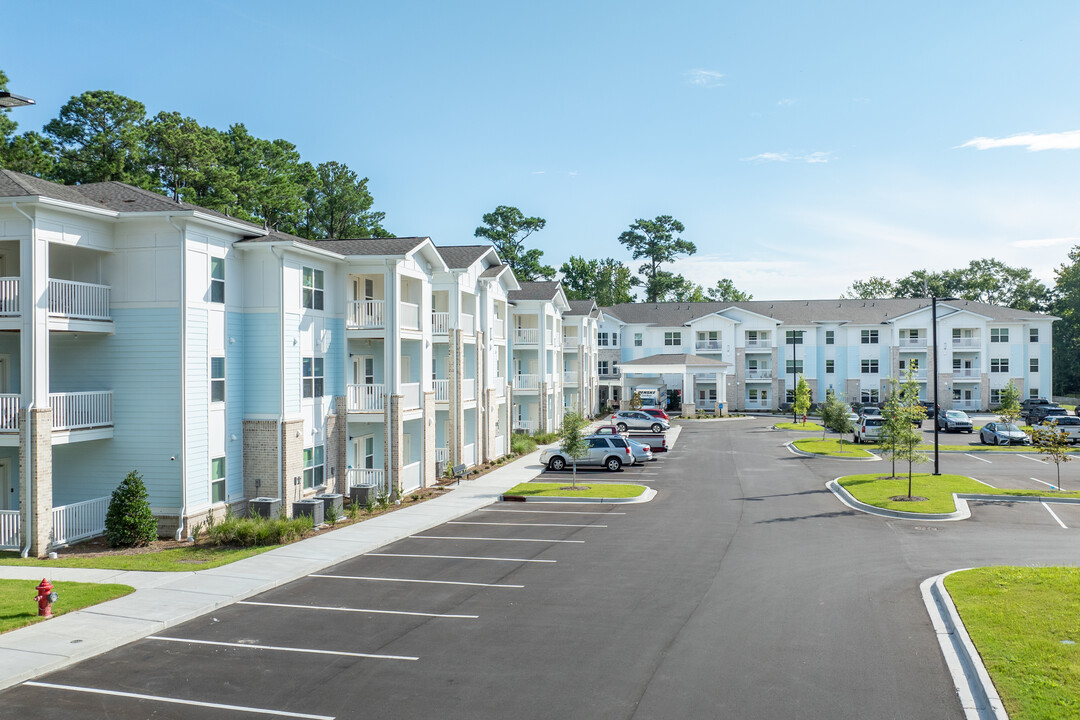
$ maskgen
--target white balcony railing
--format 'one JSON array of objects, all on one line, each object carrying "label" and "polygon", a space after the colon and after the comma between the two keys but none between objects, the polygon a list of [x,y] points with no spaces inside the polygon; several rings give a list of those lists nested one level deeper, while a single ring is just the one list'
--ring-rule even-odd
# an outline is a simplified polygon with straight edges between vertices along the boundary
[{"label": "white balcony railing", "polygon": [[435,462],[449,462],[449,448],[445,447],[435,447]]},{"label": "white balcony railing", "polygon": [[952,408],[959,410],[977,410],[981,407],[979,401],[975,400],[958,400],[954,399],[952,402]]},{"label": "white balcony railing", "polygon": [[746,372],[746,378],[749,380],[756,380],[771,379],[773,374],[772,369],[770,368],[759,368],[755,369],[748,369]]},{"label": "white balcony railing", "polygon": [[953,348],[979,348],[982,346],[981,339],[978,337],[952,337],[952,344]]},{"label": "white balcony railing", "polygon": [[450,313],[437,311],[432,313],[432,333],[438,335],[444,335],[448,334]]},{"label": "white balcony railing", "polygon": [[347,412],[382,412],[384,408],[385,384],[380,383],[376,384],[351,384],[347,386]]},{"label": "white balcony railing", "polygon": [[496,396],[501,397],[505,396],[506,392],[506,379],[503,377],[495,377],[494,388],[496,392]]},{"label": "white balcony railing", "polygon": [[401,383],[402,404],[403,408],[409,409],[413,409],[421,407],[420,398],[420,383]]},{"label": "white balcony railing", "polygon": [[384,469],[378,468],[349,468],[346,473],[346,477],[349,487],[369,487],[376,488],[376,493],[380,495],[385,495],[389,494],[389,489],[386,482],[386,475]]},{"label": "white balcony railing", "polygon": [[65,280],[49,279],[49,315],[88,320],[110,320],[109,306],[110,294],[110,286]]},{"label": "white balcony railing", "polygon": [[90,392],[50,393],[49,399],[52,415],[52,430],[71,430],[109,426],[113,425],[112,408],[112,391],[92,391]]},{"label": "white balcony railing", "polygon": [[579,344],[579,338],[576,336],[569,336],[563,338],[563,346],[564,350],[571,351],[577,351]]},{"label": "white balcony railing", "polygon": [[499,435],[495,437],[494,448],[495,457],[500,457],[506,454],[506,439],[505,435]]},{"label": "white balcony railing", "polygon": [[420,487],[422,474],[422,461],[416,461],[402,467],[401,472],[400,485],[403,492],[411,491]]},{"label": "white balcony railing", "polygon": [[[911,376],[914,381],[925,381],[927,378],[927,374],[926,370],[917,370],[913,372]],[[901,370],[899,380],[902,382],[907,379],[907,375],[905,370]]]},{"label": "white balcony railing", "polygon": [[973,368],[954,368],[952,372],[954,378],[980,378],[981,374],[980,370]]},{"label": "white balcony railing", "polygon": [[476,400],[476,379],[472,378],[467,378],[462,380],[462,396],[463,400],[467,401]]},{"label": "white balcony railing", "polygon": [[435,379],[433,383],[435,399],[436,402],[448,402],[449,398],[449,379]]},{"label": "white balcony railing", "polygon": [[515,376],[514,385],[515,389],[530,390],[535,390],[539,388],[539,375],[535,374],[519,374]]},{"label": "white balcony railing", "polygon": [[0,433],[5,433],[18,432],[19,428],[20,402],[20,394],[0,394]]},{"label": "white balcony railing", "polygon": [[576,385],[578,382],[578,373],[575,371],[564,371],[563,376],[563,380],[564,384],[571,385]]},{"label": "white balcony railing", "polygon": [[462,461],[468,468],[476,464],[476,448],[475,443],[465,444],[463,451],[463,456]]},{"label": "white balcony railing", "polygon": [[923,348],[927,347],[927,337],[918,337],[914,338],[908,337],[901,337],[899,340],[899,346],[903,348]]},{"label": "white balcony railing", "polygon": [[466,314],[462,313],[460,316],[460,328],[464,334],[469,335],[474,334],[476,325],[474,316],[470,314]]},{"label": "white balcony railing", "polygon": [[747,339],[745,342],[745,347],[752,349],[763,349],[772,347],[770,339]]},{"label": "white balcony railing", "polygon": [[420,330],[420,313],[418,304],[401,301],[399,304],[399,324],[401,328],[407,329]]},{"label": "white balcony railing", "polygon": [[514,343],[519,345],[536,344],[538,343],[539,335],[539,328],[516,328],[514,331]]},{"label": "white balcony railing", "polygon": [[492,336],[496,339],[505,339],[504,319],[496,317],[492,329]]},{"label": "white balcony railing", "polygon": [[20,282],[18,277],[4,277],[0,279],[0,316],[16,316],[20,314],[19,305],[19,284]]},{"label": "white balcony railing", "polygon": [[20,549],[20,518],[21,512],[18,510],[0,510],[0,549]]},{"label": "white balcony railing", "polygon": [[526,432],[531,433],[535,431],[537,427],[536,421],[532,420],[519,420],[514,421],[514,426],[515,430],[522,430]]},{"label": "white balcony railing", "polygon": [[51,547],[58,548],[85,539],[102,535],[105,531],[105,520],[110,498],[101,497],[52,509],[52,540]]},{"label": "white balcony railing", "polygon": [[748,400],[744,402],[744,409],[753,410],[762,410],[771,409],[772,406],[770,401],[750,401]]},{"label": "white balcony railing", "polygon": [[362,300],[360,301],[351,301],[348,308],[347,329],[358,329],[381,328],[385,326],[385,300]]},{"label": "white balcony railing", "polygon": [[695,343],[695,350],[719,351],[723,348],[720,340],[697,340]]}]

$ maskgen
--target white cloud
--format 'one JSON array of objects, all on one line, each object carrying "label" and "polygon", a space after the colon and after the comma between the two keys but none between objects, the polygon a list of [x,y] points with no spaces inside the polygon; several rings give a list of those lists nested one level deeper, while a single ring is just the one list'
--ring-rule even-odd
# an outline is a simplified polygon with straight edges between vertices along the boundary
[{"label": "white cloud", "polygon": [[791,106],[795,104],[797,100],[793,98],[783,98],[777,102],[777,105],[782,107],[787,106]]},{"label": "white cloud", "polygon": [[767,152],[743,159],[749,162],[803,162],[812,164],[821,163],[826,163],[835,159],[831,152],[814,152],[807,154],[800,154]]},{"label": "white cloud", "polygon": [[577,176],[579,173],[576,171],[569,171],[568,174],[570,176]]},{"label": "white cloud", "polygon": [[1021,240],[1012,242],[1011,245],[1018,248],[1033,248],[1052,247],[1062,245],[1069,245],[1080,244],[1080,237],[1059,237],[1055,238],[1045,238]]},{"label": "white cloud", "polygon": [[529,174],[536,175],[540,175],[545,174],[545,171],[541,170],[539,171],[533,171]]},{"label": "white cloud", "polygon": [[980,150],[993,149],[1005,147],[1025,147],[1030,151],[1038,151],[1060,149],[1080,149],[1080,130],[1054,133],[1023,133],[1001,138],[978,137],[961,144],[959,148],[973,147]]},{"label": "white cloud", "polygon": [[702,69],[694,69],[684,74],[688,77],[687,82],[692,85],[709,88],[723,86],[724,84],[721,80],[725,77],[724,74],[714,71]]}]

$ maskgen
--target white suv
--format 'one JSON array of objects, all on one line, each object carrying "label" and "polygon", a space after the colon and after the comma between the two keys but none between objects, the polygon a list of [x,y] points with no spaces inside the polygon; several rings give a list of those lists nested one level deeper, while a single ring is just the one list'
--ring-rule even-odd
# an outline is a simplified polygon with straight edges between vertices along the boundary
[{"label": "white suv", "polygon": [[854,439],[856,443],[873,442],[878,439],[884,421],[881,416],[872,416],[862,415],[859,419],[854,428]]}]

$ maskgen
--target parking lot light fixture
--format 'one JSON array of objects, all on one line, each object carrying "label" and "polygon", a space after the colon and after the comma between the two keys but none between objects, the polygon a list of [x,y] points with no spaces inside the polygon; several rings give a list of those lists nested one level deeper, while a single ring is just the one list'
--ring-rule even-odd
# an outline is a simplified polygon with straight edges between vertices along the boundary
[{"label": "parking lot light fixture", "polygon": [[5,91],[0,91],[0,108],[11,108],[36,104],[34,100]]}]

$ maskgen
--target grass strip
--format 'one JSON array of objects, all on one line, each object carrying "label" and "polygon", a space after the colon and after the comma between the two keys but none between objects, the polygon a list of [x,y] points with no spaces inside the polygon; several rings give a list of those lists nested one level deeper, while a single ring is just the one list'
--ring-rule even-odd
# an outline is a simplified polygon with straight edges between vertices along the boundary
[{"label": "grass strip", "polygon": [[912,495],[926,497],[926,501],[893,501],[890,497],[907,495],[908,481],[906,474],[893,478],[883,473],[849,475],[839,479],[839,483],[861,502],[886,509],[920,513],[950,513],[956,510],[953,493],[974,493],[988,495],[1031,497],[1080,498],[1080,492],[1057,492],[1038,490],[992,488],[966,476],[947,474],[934,476],[930,473],[915,473],[912,477]]},{"label": "grass strip", "polygon": [[814,422],[808,422],[806,423],[794,423],[788,422],[775,424],[777,428],[783,430],[788,430],[822,432],[824,431],[824,427]]},{"label": "grass strip", "polygon": [[986,567],[954,573],[945,578],[945,584],[1012,720],[1071,720],[1080,716],[1080,605],[1080,595],[1075,591],[1080,584],[1080,567]]},{"label": "grass strip", "polygon": [[845,441],[842,448],[838,439],[812,439],[808,438],[794,441],[793,445],[799,450],[817,455],[847,458],[865,458],[874,457],[871,453],[849,442]]},{"label": "grass strip", "polygon": [[[37,613],[36,590],[39,580],[11,580],[0,580],[0,633],[23,627],[44,620]],[[130,586],[118,584],[101,584],[57,581],[52,583],[59,599],[52,607],[53,616],[60,615],[94,605],[126,595],[135,590]]]},{"label": "grass strip", "polygon": [[0,552],[0,565],[12,565],[145,571],[158,572],[183,572],[213,568],[259,554],[279,546],[268,546],[239,548],[200,546],[173,548],[152,552],[145,552],[126,555],[94,556],[67,555],[54,560],[46,560],[34,558],[20,558],[17,552]]},{"label": "grass strip", "polygon": [[568,478],[566,482],[556,483],[522,483],[505,492],[504,495],[525,496],[561,497],[604,498],[627,498],[638,497],[645,491],[645,487],[640,485],[591,483],[579,476],[578,489],[567,489],[572,481]]}]

